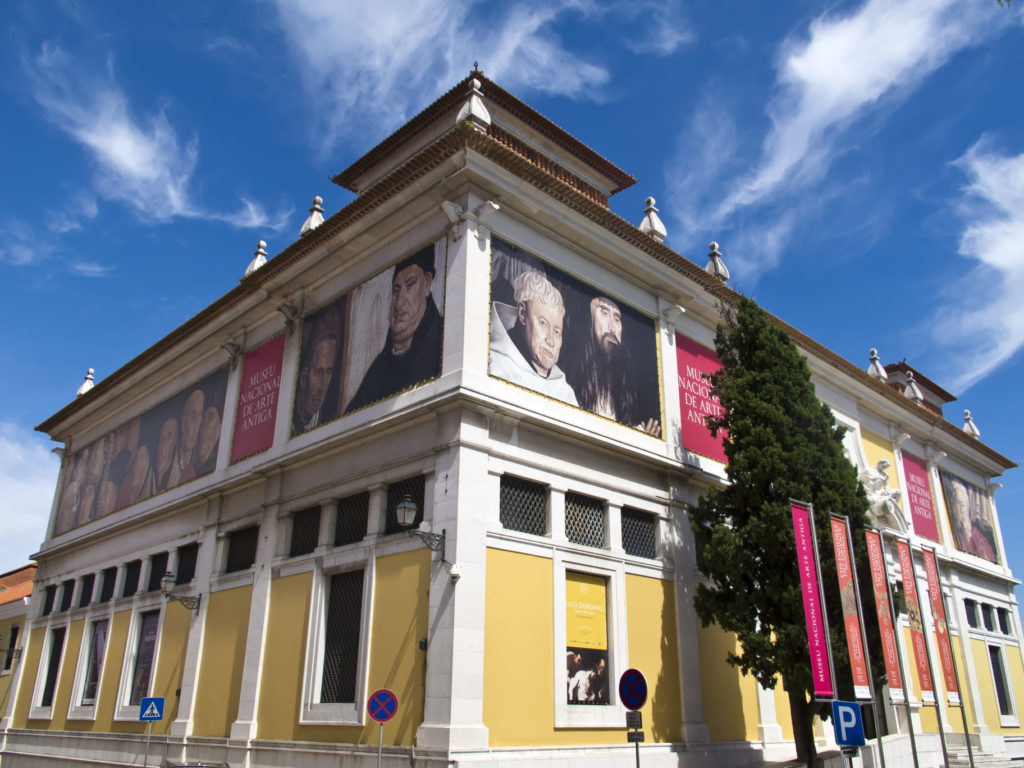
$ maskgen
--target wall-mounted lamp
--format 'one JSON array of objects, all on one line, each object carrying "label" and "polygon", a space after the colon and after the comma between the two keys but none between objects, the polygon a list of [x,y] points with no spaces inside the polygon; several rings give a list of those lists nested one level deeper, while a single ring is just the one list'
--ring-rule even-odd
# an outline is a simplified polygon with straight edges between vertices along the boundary
[{"label": "wall-mounted lamp", "polygon": [[160,584],[161,592],[167,601],[180,601],[185,608],[194,611],[198,609],[201,601],[201,596],[177,596],[172,593],[176,583],[176,579],[174,574],[167,571],[161,579]]},{"label": "wall-mounted lamp", "polygon": [[442,560],[444,560],[445,540],[446,536],[444,530],[439,534],[420,531],[414,527],[419,510],[418,506],[410,494],[405,494],[396,505],[395,510],[397,522],[400,528],[407,531],[408,535],[418,537],[424,545],[433,551],[438,551],[442,553]]}]

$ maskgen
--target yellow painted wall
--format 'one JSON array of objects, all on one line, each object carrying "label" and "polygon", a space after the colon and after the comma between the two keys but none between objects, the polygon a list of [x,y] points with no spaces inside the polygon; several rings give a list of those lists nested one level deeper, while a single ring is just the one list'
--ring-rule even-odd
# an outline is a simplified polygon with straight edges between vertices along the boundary
[{"label": "yellow painted wall", "polygon": [[795,738],[788,695],[780,681],[773,690],[776,713],[776,720],[782,731],[783,738],[787,740],[791,740]]},{"label": "yellow painted wall", "polygon": [[20,686],[12,719],[12,727],[19,728],[27,728],[27,720],[37,676],[42,645],[45,637],[45,628],[35,628],[30,631],[28,638],[27,653],[23,653],[21,661],[23,665],[22,674],[23,681]]},{"label": "yellow painted wall", "polygon": [[[6,651],[9,646],[10,635],[12,626],[18,625],[19,635],[16,641],[16,648],[24,648],[25,643],[26,615],[0,620],[0,636],[2,643],[0,650]],[[8,705],[12,693],[11,689],[14,674],[24,662],[12,659],[9,671],[5,673],[0,673],[0,713],[7,713]],[[2,670],[7,658],[6,653],[0,652],[0,670]]]},{"label": "yellow painted wall", "polygon": [[894,489],[898,488],[895,458],[891,441],[883,437],[862,428],[861,434],[864,451],[869,466],[875,466],[877,462],[883,459],[889,462],[890,467],[887,473],[889,477],[887,487]]},{"label": "yellow painted wall", "polygon": [[227,737],[237,716],[253,587],[247,586],[213,592],[208,597],[209,602],[194,712],[194,736]]},{"label": "yellow painted wall", "polygon": [[164,720],[153,723],[152,732],[157,733],[169,734],[171,724],[177,716],[179,702],[177,691],[181,688],[184,663],[187,652],[190,628],[195,623],[195,631],[199,631],[198,620],[193,622],[194,612],[184,607],[178,602],[167,602],[164,611],[163,622],[159,644],[159,653],[152,681],[151,696],[165,698]]},{"label": "yellow painted wall", "polygon": [[[712,741],[758,741],[759,717],[756,680],[751,676],[745,676],[736,668],[726,663],[727,652],[738,650],[735,636],[726,633],[716,625],[699,628],[699,648],[701,663],[702,696],[704,707],[704,716]],[[788,699],[782,694],[787,703],[782,709],[788,712]]]},{"label": "yellow painted wall", "polygon": [[[377,559],[374,589],[373,622],[370,639],[367,693],[382,687],[392,690],[399,699],[399,714],[384,727],[384,742],[393,745],[412,746],[423,718],[425,665],[425,652],[419,649],[420,640],[428,637],[429,584],[431,559],[428,549],[418,549]],[[377,744],[378,725],[367,718],[364,726],[299,725],[312,581],[312,573],[305,573],[274,580],[271,588],[270,613],[258,722],[259,738],[270,739]]]},{"label": "yellow painted wall", "polygon": [[[1011,683],[1014,699],[1014,710],[1020,722],[1024,723],[1024,661],[1020,647],[1005,646],[1004,652]],[[1024,729],[1018,727],[1001,729],[1007,733],[1020,734]]]},{"label": "yellow painted wall", "polygon": [[[970,645],[974,661],[984,719],[991,732],[1020,735],[1024,729],[1020,727],[1003,727],[1000,723],[1000,716],[988,650],[988,644],[983,640],[971,638]],[[1011,647],[1003,647],[1003,656],[1014,698],[1014,710],[1019,720],[1024,717],[1024,669],[1019,648]]]},{"label": "yellow painted wall", "polygon": [[[552,676],[556,664],[552,657],[553,619],[553,560],[488,548],[484,654],[484,723],[488,728],[491,747],[536,745],[623,744],[625,728],[600,729],[554,728],[555,693]],[[626,576],[628,664],[644,671],[651,697],[642,711],[646,742],[678,742],[681,717],[673,590],[672,582],[636,576]],[[617,680],[609,680],[610,695],[617,696]]]},{"label": "yellow painted wall", "polygon": [[132,611],[128,609],[113,614],[110,626],[106,653],[101,671],[101,678],[96,707],[96,719],[91,725],[91,729],[99,732],[110,731],[124,733],[141,733],[145,729],[140,722],[113,722],[131,621]]},{"label": "yellow painted wall", "polygon": [[[644,672],[649,688],[649,700],[641,710],[646,733],[645,738],[655,742],[678,742],[681,737],[680,729],[682,717],[674,593],[674,586],[672,581],[632,575],[626,575],[626,602],[628,626],[629,666]],[[611,696],[617,697],[617,679],[609,682]]]}]

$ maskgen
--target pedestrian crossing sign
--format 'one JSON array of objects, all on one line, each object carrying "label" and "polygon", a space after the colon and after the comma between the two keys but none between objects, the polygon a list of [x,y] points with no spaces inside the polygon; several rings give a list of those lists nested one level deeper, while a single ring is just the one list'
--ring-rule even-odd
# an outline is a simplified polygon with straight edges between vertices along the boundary
[{"label": "pedestrian crossing sign", "polygon": [[150,698],[143,698],[140,703],[140,710],[139,721],[161,721],[163,717],[165,697],[152,697]]}]

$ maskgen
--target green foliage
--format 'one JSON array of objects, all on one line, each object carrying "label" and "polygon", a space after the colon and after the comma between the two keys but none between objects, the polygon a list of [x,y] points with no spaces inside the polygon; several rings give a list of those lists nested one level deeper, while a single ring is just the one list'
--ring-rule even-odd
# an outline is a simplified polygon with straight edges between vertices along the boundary
[{"label": "green foliage", "polygon": [[[816,399],[808,365],[792,341],[755,302],[742,296],[734,307],[723,307],[724,323],[718,329],[715,348],[723,367],[710,381],[723,409],[721,417],[706,419],[714,434],[724,431],[729,485],[709,490],[689,513],[698,551],[698,565],[707,580],[697,588],[694,606],[703,624],[716,623],[739,638],[739,653],[729,653],[728,661],[772,689],[781,675],[791,696],[813,691],[790,504],[791,499],[812,503],[838,678],[852,694],[828,514],[846,515],[850,520],[862,584],[869,584],[863,532],[868,502],[854,467],[843,453],[843,429],[836,426],[831,410]],[[810,718],[813,708],[793,715]]]}]

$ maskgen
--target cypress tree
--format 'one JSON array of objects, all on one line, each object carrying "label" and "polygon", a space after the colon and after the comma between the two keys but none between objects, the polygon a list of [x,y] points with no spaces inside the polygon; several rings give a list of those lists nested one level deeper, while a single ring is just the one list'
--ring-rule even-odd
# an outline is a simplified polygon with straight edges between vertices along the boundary
[{"label": "cypress tree", "polygon": [[[706,579],[696,590],[695,609],[704,626],[714,623],[737,636],[739,653],[728,652],[728,662],[756,678],[763,687],[773,690],[780,677],[788,694],[799,758],[811,766],[815,757],[812,720],[824,707],[813,701],[813,687],[790,504],[790,499],[812,502],[839,692],[852,692],[828,513],[849,516],[861,584],[869,583],[863,530],[867,521],[868,502],[855,468],[843,451],[843,429],[837,426],[831,410],[816,398],[809,367],[788,334],[752,300],[741,296],[734,306],[722,306],[723,321],[716,333],[716,351],[723,368],[711,377],[711,390],[723,408],[720,416],[706,418],[713,435],[724,432],[728,484],[710,489],[689,512],[701,570]],[[865,624],[875,627],[873,606]],[[873,651],[879,646],[868,638]]]}]

